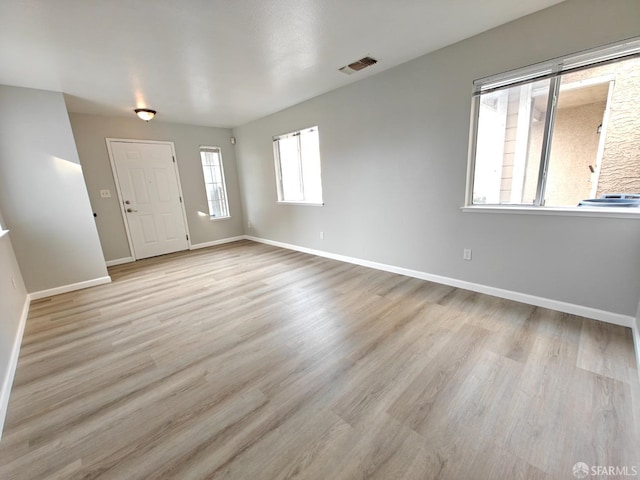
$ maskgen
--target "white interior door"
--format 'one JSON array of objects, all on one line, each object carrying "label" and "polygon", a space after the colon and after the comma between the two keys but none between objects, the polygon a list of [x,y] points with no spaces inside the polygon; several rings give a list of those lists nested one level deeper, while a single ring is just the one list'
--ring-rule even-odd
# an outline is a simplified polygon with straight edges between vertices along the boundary
[{"label": "white interior door", "polygon": [[167,143],[139,143],[124,141],[108,140],[126,222],[135,259],[145,258],[188,249],[188,239],[178,179],[174,159],[172,145]]}]

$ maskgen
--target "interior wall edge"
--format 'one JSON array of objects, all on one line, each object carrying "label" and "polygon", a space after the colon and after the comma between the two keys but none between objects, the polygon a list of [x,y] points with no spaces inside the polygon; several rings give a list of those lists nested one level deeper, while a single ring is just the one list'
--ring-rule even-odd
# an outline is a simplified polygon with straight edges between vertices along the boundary
[{"label": "interior wall edge", "polygon": [[15,336],[13,340],[10,360],[6,367],[0,388],[0,439],[1,441],[4,424],[6,417],[11,390],[18,362],[20,349],[25,328],[28,316],[31,298],[28,294],[25,299]]},{"label": "interior wall edge", "polygon": [[124,258],[119,258],[111,260],[106,260],[105,262],[107,267],[109,267],[123,264],[128,263],[134,262],[136,260],[132,257],[122,257]]},{"label": "interior wall edge", "polygon": [[246,236],[243,235],[238,236],[230,237],[212,241],[194,244],[190,246],[189,250],[193,250],[205,248],[218,245],[244,240]]},{"label": "interior wall edge", "polygon": [[73,291],[109,283],[112,281],[110,275],[89,280],[72,284],[57,287],[50,289],[33,292],[28,293],[31,301],[36,300]]},{"label": "interior wall edge", "polygon": [[639,380],[640,378],[640,299],[639,303],[635,321],[634,326],[632,327],[635,351],[637,363],[637,369]]}]

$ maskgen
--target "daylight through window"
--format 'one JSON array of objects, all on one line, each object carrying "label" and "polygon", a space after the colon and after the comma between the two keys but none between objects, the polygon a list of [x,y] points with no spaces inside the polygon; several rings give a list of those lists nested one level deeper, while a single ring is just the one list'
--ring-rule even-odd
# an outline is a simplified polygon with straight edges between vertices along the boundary
[{"label": "daylight through window", "polygon": [[318,127],[314,127],[298,131],[279,136],[274,138],[274,152],[278,198],[279,202],[322,204],[322,190]]},{"label": "daylight through window", "polygon": [[591,51],[474,82],[474,110],[475,114],[471,203],[475,205],[518,205],[559,207],[592,206],[632,206],[640,202],[640,41],[636,40]]},{"label": "daylight through window", "polygon": [[208,204],[209,214],[212,218],[224,218],[230,216],[221,153],[219,147],[201,147],[200,152],[206,192]]}]

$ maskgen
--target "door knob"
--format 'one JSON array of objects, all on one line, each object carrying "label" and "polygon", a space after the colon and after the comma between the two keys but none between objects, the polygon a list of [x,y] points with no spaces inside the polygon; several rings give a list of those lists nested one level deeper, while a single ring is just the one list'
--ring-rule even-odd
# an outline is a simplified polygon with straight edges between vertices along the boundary
[{"label": "door knob", "polygon": [[133,209],[131,208],[127,208],[126,212],[127,211],[129,213],[137,212],[138,210]]}]

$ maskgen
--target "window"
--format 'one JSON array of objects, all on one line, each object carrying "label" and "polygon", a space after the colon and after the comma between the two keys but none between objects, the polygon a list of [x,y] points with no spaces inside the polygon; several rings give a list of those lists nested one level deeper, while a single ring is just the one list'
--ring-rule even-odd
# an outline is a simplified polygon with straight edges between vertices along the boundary
[{"label": "window", "polygon": [[278,198],[279,202],[318,204],[322,205],[322,190],[318,127],[314,127],[286,134],[274,138],[274,152]]},{"label": "window", "polygon": [[474,114],[470,193],[468,203],[475,205],[514,205],[564,207],[609,205],[614,206],[615,202],[640,203],[640,102],[640,39],[622,43],[559,59],[474,82]]},{"label": "window", "polygon": [[221,153],[219,147],[201,147],[200,152],[201,160],[208,203],[209,213],[212,218],[225,218],[230,216]]}]

